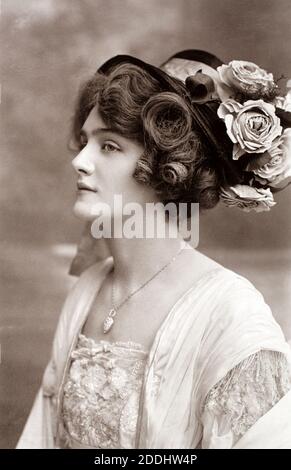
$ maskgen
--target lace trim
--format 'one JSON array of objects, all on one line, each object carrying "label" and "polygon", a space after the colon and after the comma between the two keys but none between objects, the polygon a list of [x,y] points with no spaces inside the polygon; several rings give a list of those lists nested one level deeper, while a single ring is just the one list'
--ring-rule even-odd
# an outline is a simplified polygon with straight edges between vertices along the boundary
[{"label": "lace trim", "polygon": [[143,354],[147,355],[149,352],[144,349],[142,344],[137,342],[131,341],[114,341],[116,342],[106,340],[102,340],[96,341],[95,339],[88,337],[80,332],[79,337],[79,344],[92,349],[97,347],[101,345],[104,352],[111,351],[116,348],[124,348],[131,351],[137,351]]},{"label": "lace trim", "polygon": [[210,390],[205,400],[203,410],[207,410],[225,424],[226,419],[237,440],[262,416],[272,408],[291,388],[291,371],[290,366],[284,354],[276,351],[262,350],[250,356],[235,367],[221,380]]}]

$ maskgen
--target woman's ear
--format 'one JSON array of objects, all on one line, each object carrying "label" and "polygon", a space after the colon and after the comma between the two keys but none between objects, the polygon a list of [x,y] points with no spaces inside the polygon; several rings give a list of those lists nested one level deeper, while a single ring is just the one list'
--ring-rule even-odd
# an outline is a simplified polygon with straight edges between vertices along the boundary
[{"label": "woman's ear", "polygon": [[68,273],[74,276],[80,276],[84,270],[99,261],[106,258],[110,255],[107,245],[104,239],[96,239],[92,236],[91,232],[91,228],[92,222],[88,221],[85,225],[82,234],[81,239],[78,245],[76,254],[71,263]]}]

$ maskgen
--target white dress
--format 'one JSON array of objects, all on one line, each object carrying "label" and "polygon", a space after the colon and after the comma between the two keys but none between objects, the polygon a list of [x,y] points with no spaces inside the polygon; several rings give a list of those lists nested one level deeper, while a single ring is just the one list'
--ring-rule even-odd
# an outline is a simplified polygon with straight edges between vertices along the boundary
[{"label": "white dress", "polygon": [[[138,343],[101,341],[97,343],[92,339],[80,334],[77,346],[71,355],[71,363],[64,389],[62,410],[63,430],[61,447],[66,448],[130,449],[135,447],[135,434],[139,408],[139,399],[147,354]],[[291,389],[291,374],[286,359],[281,353],[270,351],[262,351],[251,356],[233,369],[218,383],[210,391],[205,401],[202,421],[203,429],[203,448],[218,448],[218,440],[221,448],[231,448],[247,430]],[[157,390],[160,384],[156,381]]]},{"label": "white dress", "polygon": [[96,343],[80,334],[91,306],[103,281],[112,268],[113,259],[109,257],[85,270],[71,290],[64,304],[54,339],[51,357],[44,374],[43,379],[17,448],[57,448],[62,447],[170,449],[222,448],[291,448],[291,373],[291,350],[263,297],[247,279],[225,268],[218,268],[202,276],[174,305],[158,330],[149,352],[137,346],[104,342]]}]

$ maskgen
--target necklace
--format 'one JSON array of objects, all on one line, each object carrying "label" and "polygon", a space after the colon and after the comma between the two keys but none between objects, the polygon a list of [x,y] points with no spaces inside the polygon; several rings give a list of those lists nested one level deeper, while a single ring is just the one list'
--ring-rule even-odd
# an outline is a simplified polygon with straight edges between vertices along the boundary
[{"label": "necklace", "polygon": [[114,318],[116,315],[119,308],[135,294],[138,292],[153,279],[173,262],[186,246],[186,242],[176,254],[161,268],[152,276],[145,282],[139,287],[131,293],[117,306],[115,306],[114,293],[114,279],[112,279],[112,296],[111,301],[112,307],[109,312],[103,323],[103,328],[104,334],[110,331],[114,324]]}]

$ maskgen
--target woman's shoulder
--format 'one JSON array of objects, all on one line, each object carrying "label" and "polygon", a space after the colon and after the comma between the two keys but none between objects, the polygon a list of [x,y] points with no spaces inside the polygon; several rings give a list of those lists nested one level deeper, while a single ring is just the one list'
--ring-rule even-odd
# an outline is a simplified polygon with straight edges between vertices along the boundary
[{"label": "woman's shoulder", "polygon": [[217,322],[219,318],[223,318],[223,324],[231,325],[236,321],[245,323],[250,322],[259,322],[262,317],[264,321],[275,323],[275,321],[270,307],[266,301],[263,293],[256,287],[255,283],[243,274],[224,266],[201,252],[195,252],[196,261],[199,265],[199,275],[194,283],[193,294],[193,298],[195,302],[198,295],[200,305],[204,305],[209,314],[209,318]]},{"label": "woman's shoulder", "polygon": [[223,290],[225,294],[233,295],[242,289],[252,290],[257,295],[261,298],[262,293],[258,290],[251,280],[244,276],[243,274],[225,266],[200,251],[195,249],[190,252],[193,256],[189,258],[189,262],[188,269],[197,271],[197,280],[206,280],[214,285],[223,284],[225,288]]},{"label": "woman's shoulder", "polygon": [[208,328],[225,337],[228,333],[231,337],[234,331],[249,338],[253,336],[258,338],[269,337],[270,341],[270,349],[272,349],[273,339],[277,338],[282,345],[285,340],[283,331],[274,316],[271,308],[266,300],[264,295],[248,277],[236,271],[226,267],[218,263],[213,264],[209,261],[212,268],[206,276],[206,282],[202,283],[207,301],[207,305],[210,310]]},{"label": "woman's shoulder", "polygon": [[262,295],[261,293],[252,281],[242,273],[226,266],[220,263],[213,258],[209,256],[202,252],[195,249],[196,262],[202,267],[202,275],[204,271],[210,274],[215,273],[214,278],[218,280],[224,278],[228,278],[229,282],[233,282],[238,286],[245,287],[253,290]]}]

